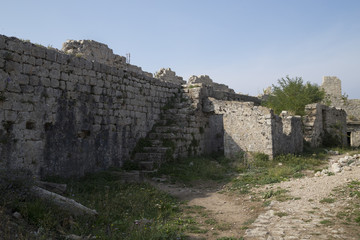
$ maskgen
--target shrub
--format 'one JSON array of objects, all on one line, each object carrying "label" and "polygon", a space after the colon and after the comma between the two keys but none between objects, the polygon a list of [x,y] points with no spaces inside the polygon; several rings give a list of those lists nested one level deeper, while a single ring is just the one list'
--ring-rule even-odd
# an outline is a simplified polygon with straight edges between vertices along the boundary
[{"label": "shrub", "polygon": [[296,77],[293,79],[286,75],[286,78],[282,78],[278,80],[278,86],[272,85],[272,93],[263,104],[265,106],[273,109],[276,114],[280,114],[284,110],[288,111],[295,115],[305,115],[305,105],[322,101],[325,96],[324,90],[320,89],[316,84],[312,84],[308,82],[304,84],[301,77]]}]

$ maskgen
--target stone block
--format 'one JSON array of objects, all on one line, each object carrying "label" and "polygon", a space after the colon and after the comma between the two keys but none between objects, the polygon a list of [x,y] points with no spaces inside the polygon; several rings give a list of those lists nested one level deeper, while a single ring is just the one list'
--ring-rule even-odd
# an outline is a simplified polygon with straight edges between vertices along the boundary
[{"label": "stone block", "polygon": [[35,86],[39,85],[40,81],[40,78],[37,76],[33,75],[29,77],[29,83],[30,85]]},{"label": "stone block", "polygon": [[51,49],[47,49],[46,52],[46,60],[53,62],[55,62],[57,57],[57,52],[55,50]]},{"label": "stone block", "polygon": [[68,64],[70,61],[70,56],[66,54],[58,54],[57,59],[56,58],[57,63],[61,64],[65,65],[63,64]]},{"label": "stone block", "polygon": [[16,81],[20,84],[24,84],[22,85],[29,84],[29,76],[21,74],[21,75],[16,76]]},{"label": "stone block", "polygon": [[69,91],[74,91],[74,86],[76,85],[72,82],[68,81],[67,83],[66,81],[66,89]]},{"label": "stone block", "polygon": [[23,64],[22,72],[25,74],[31,75],[35,73],[35,66],[28,64]]},{"label": "stone block", "polygon": [[54,88],[58,88],[60,85],[59,84],[59,80],[52,78],[51,77],[51,81],[50,86]]},{"label": "stone block", "polygon": [[60,79],[66,81],[70,80],[69,79],[69,74],[62,72],[61,73]]},{"label": "stone block", "polygon": [[4,113],[4,117],[5,121],[10,121],[15,122],[17,119],[18,113],[15,111],[9,110],[5,110]]},{"label": "stone block", "polygon": [[35,57],[26,55],[22,55],[22,61],[25,63],[27,63],[31,65],[35,65]]},{"label": "stone block", "polygon": [[13,52],[19,53],[23,53],[23,48],[21,42],[17,40],[10,40],[10,38],[7,42],[6,47],[7,49]]},{"label": "stone block", "polygon": [[49,77],[49,70],[40,66],[36,67],[36,72],[38,76],[43,77]]},{"label": "stone block", "polygon": [[35,65],[38,66],[42,66],[43,64],[43,60],[38,58],[36,59],[35,60]]},{"label": "stone block", "polygon": [[49,74],[50,78],[55,79],[60,79],[60,71],[58,70],[50,70]]},{"label": "stone block", "polygon": [[49,87],[51,82],[50,79],[50,78],[45,77],[41,77],[40,80],[40,84],[45,87]]},{"label": "stone block", "polygon": [[71,73],[70,75],[69,73],[69,80],[68,78],[69,81],[74,83],[78,81],[79,77],[76,75]]},{"label": "stone block", "polygon": [[22,71],[22,65],[16,62],[12,61],[6,61],[5,64],[5,68],[4,70],[8,73],[13,73],[11,72],[18,73]]},{"label": "stone block", "polygon": [[34,57],[39,58],[40,58],[44,59],[46,54],[46,48],[42,47],[40,47],[34,46],[32,49],[31,53]]}]

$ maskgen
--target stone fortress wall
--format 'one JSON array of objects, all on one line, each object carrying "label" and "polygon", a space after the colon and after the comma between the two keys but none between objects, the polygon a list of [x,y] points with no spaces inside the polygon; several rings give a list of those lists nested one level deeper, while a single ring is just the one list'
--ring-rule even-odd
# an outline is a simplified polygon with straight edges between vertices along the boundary
[{"label": "stone fortress wall", "polygon": [[40,176],[56,175],[67,176],[80,176],[87,172],[93,172],[113,166],[120,167],[127,161],[137,163],[141,169],[149,170],[170,159],[218,152],[230,157],[244,151],[267,153],[271,157],[284,153],[297,153],[303,150],[303,136],[300,118],[283,112],[280,116],[275,115],[272,110],[260,106],[261,100],[256,97],[238,94],[225,85],[214,83],[207,75],[192,76],[187,83],[169,68],[161,70],[154,75],[143,71],[140,67],[128,64],[125,58],[115,54],[104,44],[89,40],[75,41],[71,40],[64,43],[62,51],[35,45],[25,41],[0,35],[0,168],[25,168]]},{"label": "stone fortress wall", "polygon": [[[46,175],[82,175],[86,172],[102,169],[112,166],[120,166],[130,155],[138,140],[146,135],[160,118],[161,108],[179,92],[179,85],[158,80],[141,71],[136,67],[127,66],[128,70],[74,55],[70,55],[53,49],[49,49],[16,39],[0,35],[0,165],[10,168],[28,168],[35,174]],[[109,52],[106,57],[112,56]],[[121,59],[120,63],[125,64]]]}]

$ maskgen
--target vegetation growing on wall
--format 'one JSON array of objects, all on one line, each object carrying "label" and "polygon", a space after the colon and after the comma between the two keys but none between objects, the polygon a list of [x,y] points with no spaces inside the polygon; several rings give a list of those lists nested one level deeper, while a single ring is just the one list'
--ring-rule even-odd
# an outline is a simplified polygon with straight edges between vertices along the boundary
[{"label": "vegetation growing on wall", "polygon": [[322,101],[325,96],[324,90],[320,89],[316,84],[312,84],[308,82],[304,83],[302,77],[289,78],[291,77],[287,76],[278,80],[278,85],[272,85],[272,93],[263,104],[265,106],[273,109],[276,114],[280,114],[284,110],[289,112],[295,115],[305,115],[305,105]]}]

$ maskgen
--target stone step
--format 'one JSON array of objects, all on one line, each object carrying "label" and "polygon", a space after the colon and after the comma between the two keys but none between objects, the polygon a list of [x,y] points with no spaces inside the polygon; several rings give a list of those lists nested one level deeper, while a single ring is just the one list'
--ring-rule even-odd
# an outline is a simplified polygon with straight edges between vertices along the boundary
[{"label": "stone step", "polygon": [[151,143],[151,146],[154,147],[159,147],[163,146],[163,141],[162,140],[154,139],[149,139]]},{"label": "stone step", "polygon": [[174,139],[178,137],[173,133],[158,133],[154,132],[149,134],[149,139],[153,140],[156,139],[160,139],[158,140],[165,139]]},{"label": "stone step", "polygon": [[173,126],[159,126],[155,128],[155,132],[158,133],[176,133],[181,131],[183,129],[175,125],[171,125]]},{"label": "stone step", "polygon": [[140,169],[150,171],[154,170],[155,165],[153,161],[140,161],[139,164]]},{"label": "stone step", "polygon": [[160,153],[146,152],[142,152],[140,153],[136,153],[134,159],[134,160],[138,162],[143,161],[154,161],[158,163],[164,161],[165,157],[165,153]]},{"label": "stone step", "polygon": [[143,148],[144,152],[149,153],[165,153],[171,148],[165,147],[145,147]]}]

